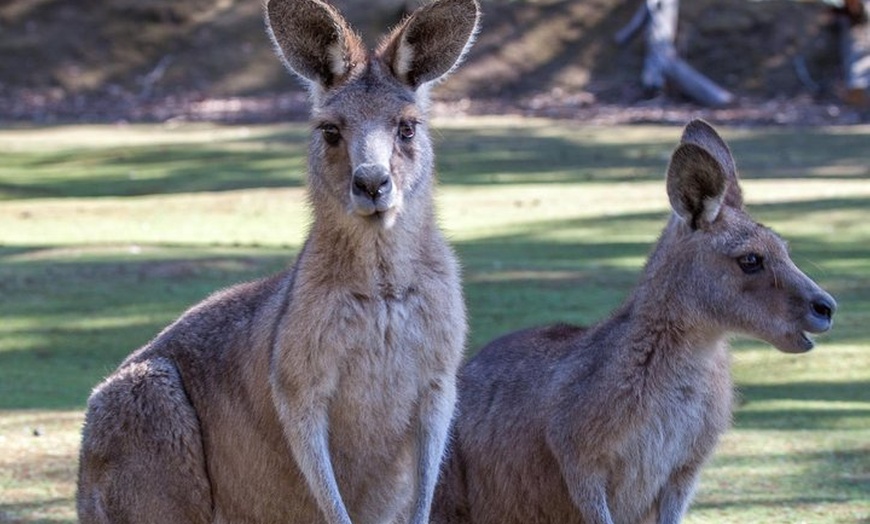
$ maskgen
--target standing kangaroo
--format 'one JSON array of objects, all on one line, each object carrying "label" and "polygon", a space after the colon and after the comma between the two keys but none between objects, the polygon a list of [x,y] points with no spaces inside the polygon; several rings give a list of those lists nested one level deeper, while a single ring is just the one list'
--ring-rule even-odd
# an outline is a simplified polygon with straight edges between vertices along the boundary
[{"label": "standing kangaroo", "polygon": [[320,0],[269,0],[266,10],[270,33],[286,65],[309,84],[313,104],[308,187],[314,220],[295,265],[280,275],[221,291],[193,308],[129,358],[91,394],[83,432],[77,501],[81,522],[216,523],[427,523],[455,399],[455,376],[463,351],[466,323],[457,261],[435,223],[433,196],[433,152],[427,129],[428,87],[458,64],[477,30],[478,6],[474,0],[438,0],[415,11],[370,54],[335,9]]},{"label": "standing kangaroo", "polygon": [[700,469],[731,421],[732,389],[727,342],[730,331],[755,336],[790,354],[807,351],[814,346],[807,334],[829,330],[836,302],[791,262],[784,242],[771,230],[753,221],[744,209],[734,162],[727,146],[709,125],[697,120],[688,124],[667,171],[667,190],[673,213],[646,265],[639,286],[613,315],[587,330],[563,325],[514,332],[492,342],[465,366],[459,376],[459,398],[453,441],[436,495],[432,522],[488,524],[596,524],[679,523],[689,503]]}]

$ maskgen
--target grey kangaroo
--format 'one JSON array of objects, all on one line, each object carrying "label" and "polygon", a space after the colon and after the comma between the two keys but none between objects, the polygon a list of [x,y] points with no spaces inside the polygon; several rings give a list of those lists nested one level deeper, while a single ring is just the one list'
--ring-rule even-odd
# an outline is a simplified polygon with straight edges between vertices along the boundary
[{"label": "grey kangaroo", "polygon": [[295,265],[279,275],[222,290],[194,307],[125,360],[113,374],[95,388],[89,400],[81,447],[77,506],[81,522],[216,523],[427,523],[456,395],[456,374],[464,347],[466,321],[457,261],[436,224],[433,200],[433,152],[427,129],[428,88],[460,62],[477,28],[478,6],[474,0],[438,0],[416,10],[370,53],[337,10],[320,0],[270,0],[266,6],[269,30],[282,60],[309,85],[313,107],[307,184],[314,221]]},{"label": "grey kangaroo", "polygon": [[610,317],[587,330],[564,324],[515,332],[491,342],[461,369],[454,435],[436,495],[432,521],[441,524],[534,524],[538,523],[595,524],[679,523],[688,507],[701,468],[731,421],[732,389],[727,342],[731,331],[759,338],[788,353],[806,352],[814,346],[807,334],[828,331],[836,305],[834,299],[800,271],[790,259],[785,243],[771,230],[755,222],[744,209],[734,161],[726,144],[708,124],[697,120],[688,124],[669,164],[666,187],[673,212],[644,269],[639,285]]}]

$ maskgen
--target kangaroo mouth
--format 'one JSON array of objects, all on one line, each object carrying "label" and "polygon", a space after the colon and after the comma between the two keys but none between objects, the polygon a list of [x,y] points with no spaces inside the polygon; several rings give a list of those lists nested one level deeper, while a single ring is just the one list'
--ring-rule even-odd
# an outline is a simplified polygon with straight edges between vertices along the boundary
[{"label": "kangaroo mouth", "polygon": [[796,354],[808,352],[814,348],[815,344],[810,331],[801,330],[794,332],[783,332],[778,336],[771,338],[763,338],[778,350],[785,353]]},{"label": "kangaroo mouth", "polygon": [[809,351],[815,347],[813,336],[827,332],[832,328],[832,313],[836,306],[833,301],[814,305],[810,312],[795,322],[792,328],[784,332],[774,345],[780,350],[787,353],[801,353]]},{"label": "kangaroo mouth", "polygon": [[803,351],[809,351],[814,348],[815,344],[814,340],[811,338],[810,333],[806,331],[802,331],[800,334],[800,341]]},{"label": "kangaroo mouth", "polygon": [[373,219],[382,219],[394,213],[394,206],[357,206],[355,209],[355,214],[361,217]]},{"label": "kangaroo mouth", "polygon": [[354,202],[352,208],[352,213],[360,217],[367,218],[378,218],[390,212],[393,206],[372,202]]},{"label": "kangaroo mouth", "polygon": [[354,214],[369,224],[386,229],[390,229],[395,224],[397,216],[397,206],[382,207],[376,206],[357,206],[354,210]]},{"label": "kangaroo mouth", "polygon": [[829,331],[832,327],[832,323],[830,317],[824,318],[811,317],[805,320],[803,328],[796,336],[796,344],[793,346],[798,349],[789,351],[783,349],[783,351],[795,353],[799,353],[809,351],[814,348],[815,344],[812,335],[819,334]]},{"label": "kangaroo mouth", "polygon": [[401,206],[402,202],[401,194],[396,191],[391,191],[382,195],[377,195],[373,197],[367,194],[351,194],[351,212],[357,216],[372,224],[376,224],[389,229],[395,222]]}]

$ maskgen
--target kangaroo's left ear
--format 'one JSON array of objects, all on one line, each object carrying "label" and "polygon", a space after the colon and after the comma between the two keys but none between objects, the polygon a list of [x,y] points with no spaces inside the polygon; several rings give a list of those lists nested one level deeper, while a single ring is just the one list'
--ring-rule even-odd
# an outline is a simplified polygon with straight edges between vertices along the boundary
[{"label": "kangaroo's left ear", "polygon": [[388,66],[395,77],[401,82],[416,90],[424,84],[444,78],[459,64],[470,47],[477,29],[479,16],[479,7],[476,0],[436,0],[414,12],[389,35],[384,39],[378,49],[377,54]]},{"label": "kangaroo's left ear", "polygon": [[667,191],[673,211],[695,229],[702,229],[713,223],[719,215],[727,189],[727,176],[720,162],[707,149],[692,143],[683,143],[673,152],[667,174]]}]

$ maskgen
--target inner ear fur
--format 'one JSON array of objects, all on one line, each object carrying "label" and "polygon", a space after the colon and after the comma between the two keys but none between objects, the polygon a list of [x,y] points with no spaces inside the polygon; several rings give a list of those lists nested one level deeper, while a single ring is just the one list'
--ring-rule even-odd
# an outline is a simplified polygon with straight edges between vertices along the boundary
[{"label": "inner ear fur", "polygon": [[350,74],[356,65],[364,62],[367,54],[361,39],[334,7],[320,0],[269,0],[266,6],[266,17],[269,33],[285,65],[293,72],[312,84],[328,89],[342,83]]},{"label": "inner ear fur", "polygon": [[703,228],[715,221],[721,210],[728,184],[728,178],[722,165],[715,156],[703,147],[693,143],[683,143],[673,152],[667,174],[667,193],[673,210],[695,229]]},{"label": "inner ear fur", "polygon": [[476,0],[437,0],[422,7],[409,16],[384,39],[378,48],[377,54],[389,67],[393,75],[402,82],[415,89],[426,83],[441,79],[458,66],[472,42],[477,29],[479,16],[479,7]]}]

